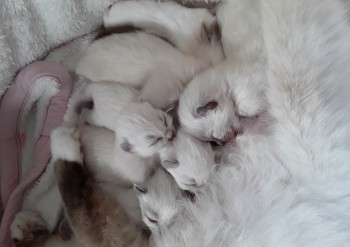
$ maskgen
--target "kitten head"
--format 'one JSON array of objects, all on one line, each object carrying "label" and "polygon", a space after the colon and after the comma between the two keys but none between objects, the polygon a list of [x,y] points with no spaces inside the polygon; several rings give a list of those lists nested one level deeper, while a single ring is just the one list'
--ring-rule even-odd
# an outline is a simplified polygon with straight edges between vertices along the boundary
[{"label": "kitten head", "polygon": [[176,138],[172,146],[161,151],[160,156],[162,166],[173,176],[178,185],[181,189],[195,192],[201,189],[209,180],[213,172],[218,165],[218,155],[215,154],[210,144],[211,143],[201,141],[187,134],[181,130],[179,130]]},{"label": "kitten head", "polygon": [[171,116],[160,110],[154,108],[147,102],[140,103],[130,103],[121,113],[116,126],[116,132],[118,136],[118,141],[122,150],[140,155],[140,156],[147,157],[151,156],[173,141],[176,133],[173,124],[173,120]]},{"label": "kitten head", "polygon": [[160,167],[156,169],[152,178],[143,184],[134,185],[135,190],[137,191],[143,220],[153,233],[159,233],[171,226],[181,214],[184,208],[184,202],[189,200],[188,199],[182,190],[181,191],[171,176],[162,168]]},{"label": "kitten head", "polygon": [[221,145],[233,141],[241,131],[241,125],[234,100],[229,91],[226,79],[220,70],[210,69],[201,74],[200,74],[193,79],[184,91],[180,99],[179,104],[178,114],[181,125],[185,130],[185,131],[203,141],[211,141],[213,145]]}]

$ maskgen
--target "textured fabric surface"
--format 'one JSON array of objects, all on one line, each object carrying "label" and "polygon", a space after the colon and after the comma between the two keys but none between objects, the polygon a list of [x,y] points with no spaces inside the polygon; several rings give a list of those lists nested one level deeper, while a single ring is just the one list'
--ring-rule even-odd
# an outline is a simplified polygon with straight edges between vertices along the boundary
[{"label": "textured fabric surface", "polygon": [[105,9],[116,0],[81,0],[77,1],[71,0],[35,0],[31,1],[23,0],[0,0],[0,94],[1,96],[16,72],[22,67],[45,56],[52,49],[66,42],[90,32],[100,26],[102,21],[102,14]]}]

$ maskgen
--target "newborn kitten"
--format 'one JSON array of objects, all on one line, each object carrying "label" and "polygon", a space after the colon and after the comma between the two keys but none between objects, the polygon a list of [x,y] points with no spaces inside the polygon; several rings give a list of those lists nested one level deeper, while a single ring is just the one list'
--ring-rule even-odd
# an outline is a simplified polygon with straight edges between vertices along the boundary
[{"label": "newborn kitten", "polygon": [[176,47],[185,53],[209,62],[212,64],[216,64],[223,60],[224,56],[220,40],[220,30],[215,17],[206,9],[190,9],[180,5],[175,2],[132,1],[126,1],[117,3],[106,12],[103,18],[105,27],[110,27],[124,25],[131,25],[135,27],[140,28],[144,31],[166,39]]},{"label": "newborn kitten", "polygon": [[121,149],[127,152],[139,155],[143,157],[149,157],[157,153],[171,143],[175,137],[176,131],[174,126],[172,117],[164,112],[163,111],[154,109],[148,102],[144,102],[142,103],[130,103],[120,114],[115,129],[118,136],[118,142]]},{"label": "newborn kitten", "polygon": [[93,42],[88,48],[78,64],[76,70],[77,74],[81,75],[95,82],[102,81],[112,81],[130,85],[136,87],[141,87],[151,75],[161,69],[169,71],[173,74],[178,76],[181,81],[188,81],[198,72],[209,66],[208,62],[203,61],[193,57],[184,54],[165,41],[152,35],[140,32],[115,34],[100,39]]},{"label": "newborn kitten", "polygon": [[145,158],[139,156],[132,153],[123,151],[119,145],[119,135],[109,130],[94,126],[88,126],[86,125],[81,127],[80,131],[81,135],[81,144],[84,155],[84,163],[95,176],[96,181],[110,184],[119,185],[125,187],[131,187],[133,183],[138,183],[142,182],[148,178],[158,163],[157,157],[153,156]]},{"label": "newborn kitten", "polygon": [[[213,141],[219,146],[234,141],[239,134],[243,131],[240,121],[240,117],[253,117],[262,112],[265,106],[263,98],[259,93],[259,89],[250,88],[245,82],[250,79],[250,75],[242,76],[237,75],[241,67],[235,67],[229,68],[230,64],[222,64],[222,65],[204,72],[194,78],[186,88],[180,98],[178,113],[181,124],[185,131],[203,141]],[[235,91],[231,91],[229,83],[236,80],[237,87]]]},{"label": "newborn kitten", "polygon": [[181,202],[188,200],[185,193],[181,190],[180,190],[170,174],[160,167],[161,168],[156,169],[154,175],[149,180],[142,184],[135,185],[135,188],[138,193],[138,196],[144,223],[149,227],[152,232],[159,233],[168,229],[174,222],[183,209],[184,206]]},{"label": "newborn kitten", "polygon": [[193,194],[179,189],[172,177],[162,168],[158,168],[155,172],[151,179],[142,185],[134,185],[137,191],[144,222],[148,226],[152,233],[150,240],[150,244],[153,246],[189,246],[189,243],[185,241],[186,235],[199,233],[200,229],[196,227],[196,221],[192,216],[188,209],[188,205],[192,205],[195,199]]},{"label": "newborn kitten", "polygon": [[172,146],[161,151],[160,156],[162,166],[172,175],[180,188],[184,190],[194,191],[194,192],[199,190],[208,182],[214,171],[219,164],[219,154],[215,154],[210,144],[199,140],[187,134],[182,129],[178,130],[176,138]]},{"label": "newborn kitten", "polygon": [[93,101],[93,109],[86,114],[86,121],[90,124],[106,128],[115,131],[118,136],[116,143],[122,150],[145,157],[150,157],[156,153],[175,137],[175,129],[172,117],[164,111],[155,108],[147,102],[137,102],[137,93],[136,89],[114,83],[105,83],[90,83],[87,87],[81,101],[77,103],[77,107],[90,98],[84,96],[90,94]]}]

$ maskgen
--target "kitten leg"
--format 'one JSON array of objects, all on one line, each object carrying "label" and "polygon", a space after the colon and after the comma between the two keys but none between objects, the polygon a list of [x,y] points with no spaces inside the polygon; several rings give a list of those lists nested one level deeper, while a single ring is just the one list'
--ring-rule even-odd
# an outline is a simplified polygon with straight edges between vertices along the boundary
[{"label": "kitten leg", "polygon": [[10,231],[16,247],[64,247],[77,246],[74,240],[67,241],[63,241],[58,235],[50,235],[46,223],[40,215],[40,214],[34,211],[29,210],[25,210],[17,214],[11,226]]},{"label": "kitten leg", "polygon": [[11,236],[15,243],[18,243],[26,239],[33,239],[37,233],[43,232],[47,232],[47,224],[42,218],[39,213],[33,210],[24,210],[17,214],[16,214],[15,218],[10,227]]}]

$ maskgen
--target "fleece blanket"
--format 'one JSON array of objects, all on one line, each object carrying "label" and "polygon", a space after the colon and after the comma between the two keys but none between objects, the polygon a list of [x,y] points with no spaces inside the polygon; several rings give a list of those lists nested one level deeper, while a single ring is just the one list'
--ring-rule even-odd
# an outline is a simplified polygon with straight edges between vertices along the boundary
[{"label": "fleece blanket", "polygon": [[[16,72],[25,65],[44,57],[54,48],[66,42],[78,37],[86,34],[98,28],[102,22],[102,13],[109,6],[118,0],[82,0],[78,1],[70,0],[34,0],[30,1],[24,0],[0,0],[0,7],[0,97],[3,93]],[[211,2],[215,0],[183,0],[182,2],[186,4],[190,2],[196,3]]]}]

